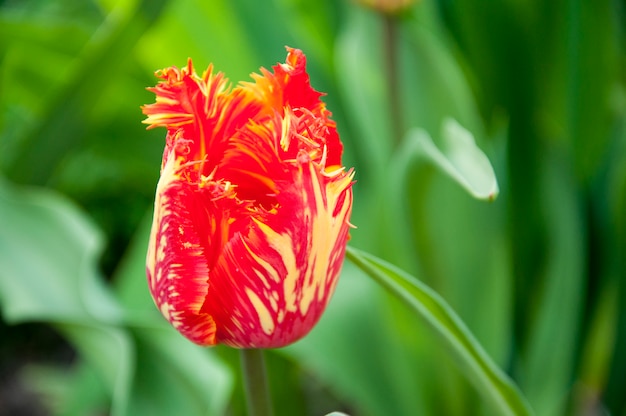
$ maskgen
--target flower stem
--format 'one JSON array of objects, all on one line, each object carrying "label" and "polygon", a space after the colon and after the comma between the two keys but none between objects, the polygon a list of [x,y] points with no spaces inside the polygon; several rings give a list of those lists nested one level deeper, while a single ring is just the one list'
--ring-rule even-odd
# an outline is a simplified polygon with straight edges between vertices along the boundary
[{"label": "flower stem", "polygon": [[384,48],[386,68],[386,75],[388,94],[390,106],[390,118],[392,125],[392,132],[394,144],[397,147],[401,141],[404,127],[402,118],[400,100],[400,93],[398,81],[399,77],[398,44],[398,25],[397,16],[384,13],[382,15],[384,30]]},{"label": "flower stem", "polygon": [[263,350],[259,349],[241,349],[241,363],[245,394],[247,399],[248,416],[270,416],[273,414],[269,392]]}]

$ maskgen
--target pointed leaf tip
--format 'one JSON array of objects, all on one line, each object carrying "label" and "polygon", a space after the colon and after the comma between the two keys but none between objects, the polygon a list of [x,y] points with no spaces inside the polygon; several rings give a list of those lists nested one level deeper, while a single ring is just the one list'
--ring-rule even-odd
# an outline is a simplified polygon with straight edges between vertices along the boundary
[{"label": "pointed leaf tip", "polygon": [[427,132],[421,128],[410,131],[407,140],[414,146],[413,151],[424,156],[443,172],[464,188],[469,194],[478,199],[492,201],[497,197],[499,190],[494,170],[489,160],[482,150],[477,146],[473,135],[455,120],[447,117],[442,124],[440,149],[435,143]]},{"label": "pointed leaf tip", "polygon": [[473,190],[468,189],[475,197],[483,199],[494,200],[499,191],[496,177],[492,166],[489,160],[482,150],[477,146],[473,134],[452,118],[446,118],[442,125],[442,136],[448,158],[462,176],[463,175]]}]

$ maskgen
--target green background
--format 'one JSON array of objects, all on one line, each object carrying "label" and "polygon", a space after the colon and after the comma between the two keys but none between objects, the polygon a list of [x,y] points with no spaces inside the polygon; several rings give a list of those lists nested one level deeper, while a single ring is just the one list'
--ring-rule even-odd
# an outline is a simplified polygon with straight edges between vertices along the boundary
[{"label": "green background", "polygon": [[[163,128],[146,131],[140,106],[155,99],[145,88],[156,84],[155,69],[184,65],[190,56],[199,72],[211,63],[234,83],[285,59],[285,44],[305,51],[313,87],[323,92],[345,146],[344,164],[355,169],[352,245],[392,262],[429,285],[451,305],[494,361],[516,382],[538,415],[626,413],[626,5],[623,1],[421,0],[393,17],[348,0],[135,0],[0,0],[0,415],[202,415],[245,414],[237,350],[196,348],[165,324],[148,295],[143,262],[165,134]],[[336,294],[319,324],[305,340],[267,355],[273,399],[278,415],[322,415],[337,409],[353,415],[436,415],[495,414],[422,321],[347,261]],[[448,143],[441,125],[451,117],[471,133],[491,164],[478,164],[482,152]],[[460,176],[434,165],[417,142],[427,136]],[[500,194],[490,203],[473,198],[490,199],[494,171]]]}]

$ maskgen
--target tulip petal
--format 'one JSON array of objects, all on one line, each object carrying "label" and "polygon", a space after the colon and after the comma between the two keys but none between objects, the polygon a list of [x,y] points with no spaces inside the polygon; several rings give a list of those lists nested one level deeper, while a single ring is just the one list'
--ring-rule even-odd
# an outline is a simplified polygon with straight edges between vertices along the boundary
[{"label": "tulip petal", "polygon": [[282,184],[286,187],[277,197],[280,207],[277,212],[261,219],[254,218],[248,229],[235,235],[225,247],[211,275],[212,284],[202,311],[211,314],[216,321],[218,342],[237,347],[282,347],[306,335],[319,319],[333,292],[340,272],[348,236],[352,196],[351,185],[352,175],[346,175],[338,182],[331,181],[319,171],[319,167],[311,162],[293,168],[294,173],[293,182]]},{"label": "tulip petal", "polygon": [[155,302],[163,314],[177,330],[196,343],[203,345],[215,345],[215,322],[211,316],[200,311],[210,286],[209,275],[211,264],[219,253],[220,238],[228,233],[228,220],[223,216],[206,215],[210,212],[221,212],[215,201],[223,201],[224,190],[217,187],[196,186],[181,178],[181,168],[174,157],[168,159],[157,187],[154,216],[147,256],[147,272],[149,286]]}]

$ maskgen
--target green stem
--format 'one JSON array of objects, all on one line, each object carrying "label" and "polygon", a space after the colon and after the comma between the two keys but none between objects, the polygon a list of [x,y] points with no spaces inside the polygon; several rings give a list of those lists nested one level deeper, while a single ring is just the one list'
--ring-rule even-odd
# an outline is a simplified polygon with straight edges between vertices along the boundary
[{"label": "green stem", "polygon": [[241,349],[241,363],[245,394],[247,399],[248,416],[270,416],[273,414],[272,409],[266,372],[263,350],[259,349]]},{"label": "green stem", "polygon": [[400,97],[400,93],[398,81],[399,77],[398,58],[398,35],[397,18],[395,15],[383,14],[384,36],[384,47],[386,70],[386,75],[388,94],[390,106],[390,118],[392,125],[392,132],[394,144],[397,147],[401,141],[403,132],[403,124],[401,112]]}]

